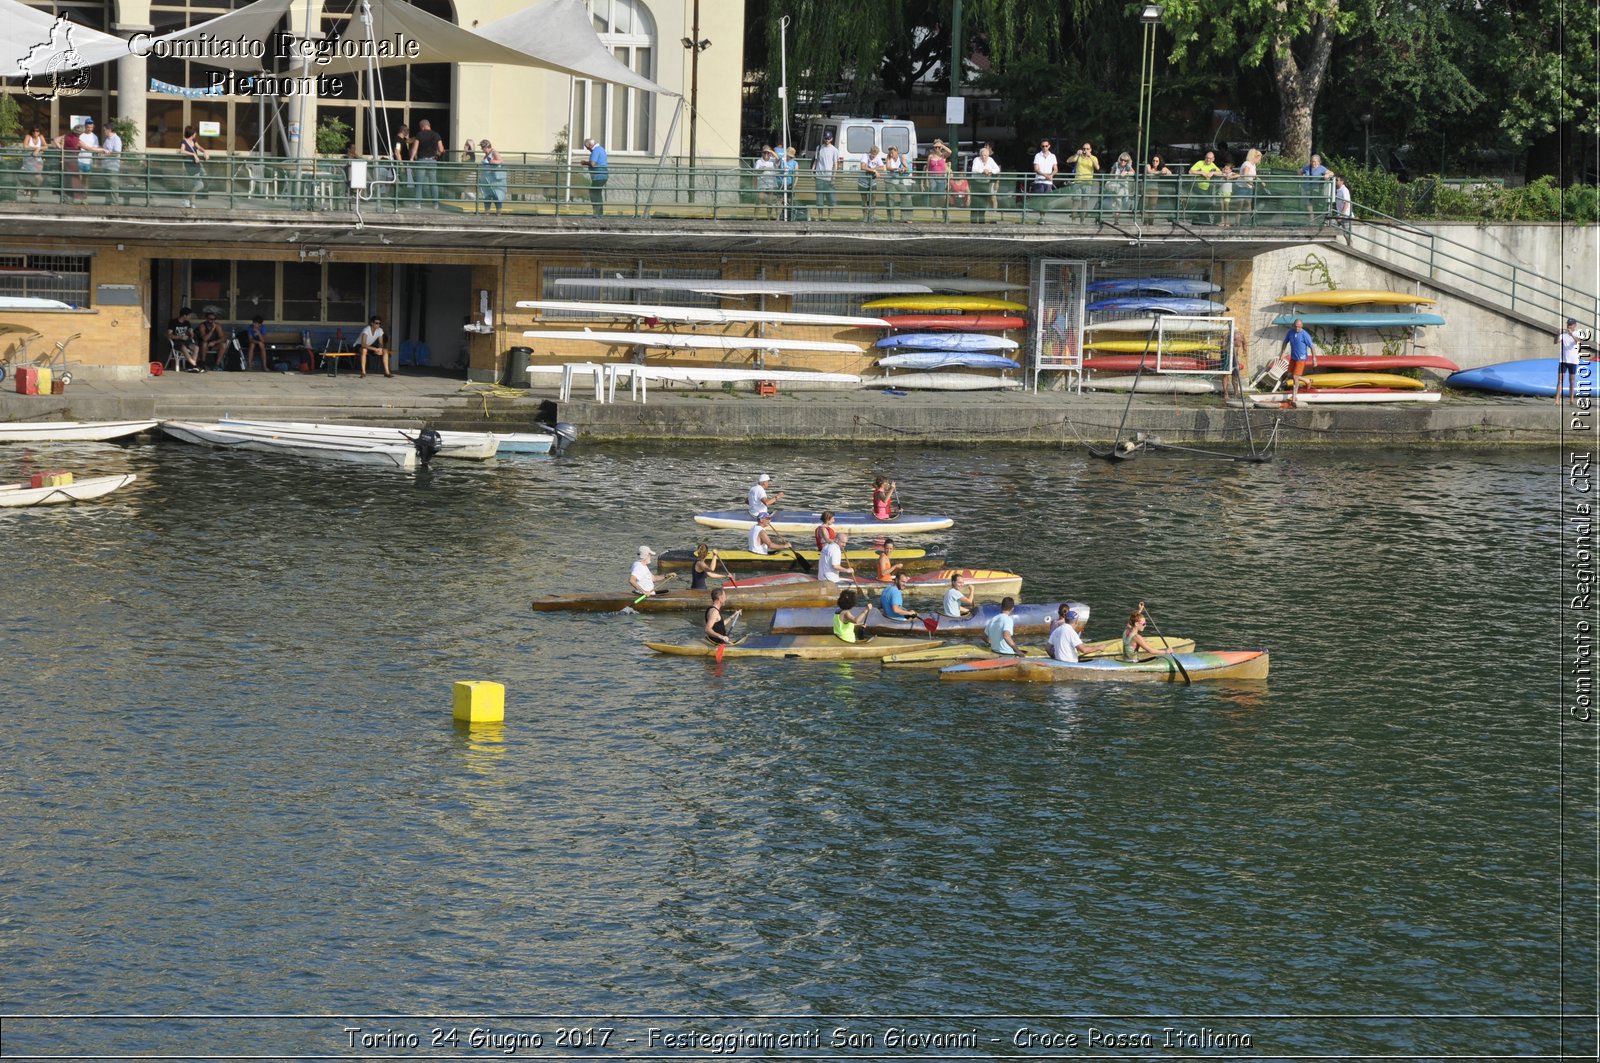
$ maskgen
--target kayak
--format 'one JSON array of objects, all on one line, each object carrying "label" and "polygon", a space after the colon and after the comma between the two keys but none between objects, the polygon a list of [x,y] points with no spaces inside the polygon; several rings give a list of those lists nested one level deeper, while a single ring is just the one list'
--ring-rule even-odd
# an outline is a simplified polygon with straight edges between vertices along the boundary
[{"label": "kayak", "polygon": [[[888,667],[919,668],[940,668],[963,661],[993,659],[993,651],[985,644],[948,644],[900,653],[883,658],[883,664]],[[1121,654],[1121,638],[1084,642],[1079,651],[1081,658],[1087,659]],[[1193,652],[1194,644],[1192,639],[1176,638],[1164,639],[1146,636],[1148,642],[1178,653]],[[1024,652],[1031,656],[1048,656],[1047,648],[1023,646]],[[1140,653],[1139,660],[1148,660],[1153,655]]]},{"label": "kayak", "polygon": [[[1504,362],[1453,373],[1444,383],[1451,388],[1469,389],[1509,395],[1552,398],[1556,396],[1557,358],[1535,358]],[[1593,396],[1596,392],[1596,374],[1600,367],[1593,359],[1580,362],[1576,390],[1579,395]],[[1572,384],[1564,380],[1564,391]]]},{"label": "kayak", "polygon": [[[870,512],[854,511],[838,511],[835,517],[834,528],[852,534],[905,534],[936,531],[950,528],[954,523],[952,518],[941,516],[904,515],[885,521],[875,519]],[[811,533],[821,522],[818,511],[774,511],[771,525],[774,530],[785,535]],[[708,527],[747,532],[756,522],[746,510],[727,510],[698,513],[694,518],[697,523]]]},{"label": "kayak", "polygon": [[[785,605],[821,606],[835,604],[839,592],[836,586],[797,572],[751,576],[726,587],[728,608],[773,609]],[[661,591],[642,598],[630,588],[620,592],[548,595],[532,602],[534,611],[616,611],[630,607],[640,612],[681,611],[706,608],[710,600],[710,591],[680,588]]]},{"label": "kayak", "polygon": [[[771,631],[780,634],[818,634],[831,632],[834,608],[780,608],[774,615]],[[940,615],[932,633],[942,638],[983,638],[985,625],[1000,611],[998,604],[986,603],[978,606],[971,617],[953,618]],[[1018,604],[1013,611],[1015,636],[1048,634],[1051,621],[1058,615],[1060,603]],[[874,607],[869,610],[864,626],[869,632],[884,633],[924,632],[928,629],[921,620],[891,620]]]},{"label": "kayak", "polygon": [[1164,354],[1158,356],[1153,352],[1148,355],[1136,354],[1122,354],[1085,357],[1082,367],[1087,370],[1130,372],[1138,370],[1142,361],[1144,368],[1147,372],[1160,369],[1179,370],[1214,370],[1220,365],[1220,351],[1218,359],[1212,360],[1183,355],[1171,356]]},{"label": "kayak", "polygon": [[[1015,370],[1022,368],[1019,362],[1004,355],[988,352],[954,350],[946,351],[924,350],[910,350],[895,353],[878,359],[877,366],[887,369],[903,369],[926,370],[952,368]],[[892,383],[892,379],[886,375],[885,380]]]},{"label": "kayak", "polygon": [[1434,305],[1438,300],[1409,293],[1380,290],[1347,289],[1343,290],[1323,290],[1297,293],[1285,296],[1278,302],[1304,305],[1343,306],[1373,304],[1378,305]]},{"label": "kayak", "polygon": [[[913,646],[928,647],[928,641],[888,637],[874,638],[854,643],[845,643],[831,634],[824,635],[751,635],[724,649],[723,658],[737,657],[821,660],[876,659],[895,654]],[[677,656],[710,657],[717,655],[717,647],[707,642],[680,644],[645,642],[646,646],[658,653]]]},{"label": "kayak", "polygon": [[1394,370],[1416,368],[1435,369],[1453,373],[1460,370],[1459,365],[1450,359],[1442,356],[1413,354],[1399,355],[1316,355],[1309,360],[1308,368],[1312,370],[1326,369],[1341,370],[1362,370],[1384,372]]},{"label": "kayak", "polygon": [[1228,311],[1225,304],[1211,300],[1195,298],[1147,296],[1122,296],[1091,302],[1084,308],[1089,312],[1159,313],[1182,315],[1220,315]]},{"label": "kayak", "polygon": [[[759,554],[746,550],[719,550],[718,554],[725,567],[733,571],[788,570],[797,567],[795,551],[790,550],[769,554]],[[890,558],[908,572],[921,571],[946,567],[946,558],[942,555],[930,555],[922,549],[896,547],[890,551]],[[695,559],[692,549],[663,551],[658,558],[658,569],[663,572],[692,569]],[[878,553],[873,550],[850,550],[845,552],[845,560],[852,565],[875,566]],[[798,552],[800,560],[814,568],[819,556],[816,549],[803,549]]]},{"label": "kayak", "polygon": [[[1109,354],[1136,354],[1145,353],[1186,354],[1200,351],[1217,349],[1214,343],[1201,340],[1181,340],[1169,339],[1163,342],[1154,337],[1137,339],[1119,340],[1098,340],[1085,344],[1083,350],[1105,352]],[[1133,364],[1126,368],[1137,368],[1136,358]]]},{"label": "kayak", "polygon": [[1395,374],[1375,372],[1341,372],[1328,373],[1312,373],[1302,376],[1302,384],[1317,388],[1374,387],[1408,390],[1422,390],[1425,386],[1424,382],[1418,379]]},{"label": "kayak", "polygon": [[1200,651],[1155,657],[1145,661],[1129,662],[1109,657],[1071,663],[1062,662],[1046,657],[1030,658],[995,657],[950,665],[940,670],[940,680],[1048,683],[1082,681],[1129,681],[1183,683],[1186,673],[1189,681],[1232,679],[1262,680],[1267,678],[1270,664],[1268,650]]},{"label": "kayak", "polygon": [[1028,309],[1027,304],[991,297],[973,297],[932,294],[903,294],[883,297],[862,304],[864,310],[897,309],[927,311],[950,311],[980,313],[1009,313],[1022,312]]},{"label": "kayak", "polygon": [[1092,293],[1111,293],[1126,294],[1153,293],[1177,296],[1195,296],[1213,293],[1222,290],[1214,283],[1184,278],[1113,278],[1090,282],[1086,287],[1086,291]]},{"label": "kayak", "polygon": [[931,333],[897,333],[878,340],[873,346],[880,349],[981,352],[1006,352],[1018,350],[1019,342],[1004,337],[983,333],[959,333],[935,332]]},{"label": "kayak", "polygon": [[[1022,577],[1015,573],[999,570],[962,568],[958,569],[943,569],[906,576],[903,582],[906,594],[933,595],[942,596],[950,586],[952,578],[959,572],[965,579],[969,592],[977,598],[999,599],[1008,596],[1019,596],[1022,588]],[[858,577],[853,580],[839,584],[839,590],[854,588],[864,596],[874,594],[891,585],[889,581]]]},{"label": "kayak", "polygon": [[[1392,402],[1438,402],[1442,395],[1437,392],[1383,388],[1347,387],[1331,389],[1302,388],[1298,394],[1297,403],[1304,405],[1333,404],[1366,404]],[[1249,401],[1254,405],[1287,407],[1292,405],[1290,391],[1248,394]]]},{"label": "kayak", "polygon": [[1007,331],[1025,328],[1028,322],[1025,317],[988,314],[928,314],[924,315],[890,315],[883,318],[892,328],[922,331]]},{"label": "kayak", "polygon": [[1273,324],[1280,326],[1291,326],[1298,318],[1306,327],[1338,327],[1371,328],[1441,326],[1447,323],[1442,315],[1429,313],[1381,312],[1345,313],[1286,314],[1275,317]]},{"label": "kayak", "polygon": [[1167,316],[1161,317],[1149,316],[1134,318],[1122,318],[1092,323],[1084,326],[1083,331],[1087,333],[1101,332],[1120,333],[1130,332],[1152,334],[1158,332],[1164,324],[1166,335],[1182,333],[1226,332],[1232,325],[1228,322],[1204,321]]}]

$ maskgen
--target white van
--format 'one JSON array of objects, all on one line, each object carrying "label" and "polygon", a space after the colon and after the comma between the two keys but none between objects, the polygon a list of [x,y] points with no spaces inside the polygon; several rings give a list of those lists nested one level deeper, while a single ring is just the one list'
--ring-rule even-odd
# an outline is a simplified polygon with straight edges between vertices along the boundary
[{"label": "white van", "polygon": [[890,147],[898,148],[903,157],[914,160],[918,157],[918,138],[913,121],[882,118],[861,118],[841,116],[810,117],[805,123],[802,144],[802,157],[813,158],[826,133],[833,133],[835,144],[848,160],[859,159],[875,145],[886,155]]}]

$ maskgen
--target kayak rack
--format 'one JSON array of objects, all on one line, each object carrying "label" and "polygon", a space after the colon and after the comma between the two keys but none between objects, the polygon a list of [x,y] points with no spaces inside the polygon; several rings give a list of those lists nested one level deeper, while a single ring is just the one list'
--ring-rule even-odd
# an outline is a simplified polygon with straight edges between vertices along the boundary
[{"label": "kayak rack", "polygon": [[[1281,416],[1275,419],[1265,444],[1258,448],[1250,415],[1249,403],[1245,402],[1242,408],[1245,431],[1249,446],[1247,455],[1164,443],[1138,431],[1128,438],[1123,437],[1126,421],[1144,369],[1142,361],[1129,390],[1128,399],[1111,448],[1105,452],[1088,445],[1090,455],[1103,460],[1130,461],[1146,450],[1167,450],[1200,455],[1238,462],[1262,464],[1272,461],[1282,420]],[[1235,364],[1232,374],[1235,394],[1245,395],[1239,368]]]}]

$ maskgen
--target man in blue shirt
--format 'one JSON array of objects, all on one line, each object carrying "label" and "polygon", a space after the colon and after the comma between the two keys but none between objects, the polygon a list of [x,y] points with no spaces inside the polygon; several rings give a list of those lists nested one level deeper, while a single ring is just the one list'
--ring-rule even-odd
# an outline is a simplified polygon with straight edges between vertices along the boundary
[{"label": "man in blue shirt", "polygon": [[1288,354],[1292,383],[1291,402],[1297,398],[1301,380],[1308,359],[1319,353],[1313,338],[1305,328],[1301,319],[1297,317],[1285,338],[1283,351]]},{"label": "man in blue shirt", "polygon": [[903,588],[904,574],[898,572],[894,575],[892,583],[881,591],[878,609],[888,620],[911,622],[918,618],[918,613],[907,608],[904,604]]},{"label": "man in blue shirt", "polygon": [[603,215],[603,209],[605,186],[608,180],[608,157],[604,148],[597,142],[591,138],[584,141],[584,146],[588,151],[588,158],[581,163],[590,170],[590,185],[589,192],[594,216],[599,217]]},{"label": "man in blue shirt", "polygon": [[988,641],[990,650],[998,655],[1009,655],[1024,656],[1022,649],[1017,644],[1014,637],[1015,621],[1013,614],[1015,599],[1007,595],[1000,604],[1000,611],[985,626],[985,636]]}]

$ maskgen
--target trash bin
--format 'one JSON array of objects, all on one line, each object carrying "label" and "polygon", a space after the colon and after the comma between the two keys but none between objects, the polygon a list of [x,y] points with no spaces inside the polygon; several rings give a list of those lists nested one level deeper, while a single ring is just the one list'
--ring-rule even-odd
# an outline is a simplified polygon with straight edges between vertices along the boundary
[{"label": "trash bin", "polygon": [[505,386],[524,388],[530,387],[527,370],[534,352],[530,347],[519,346],[508,349],[505,360],[505,374],[503,381]]}]

